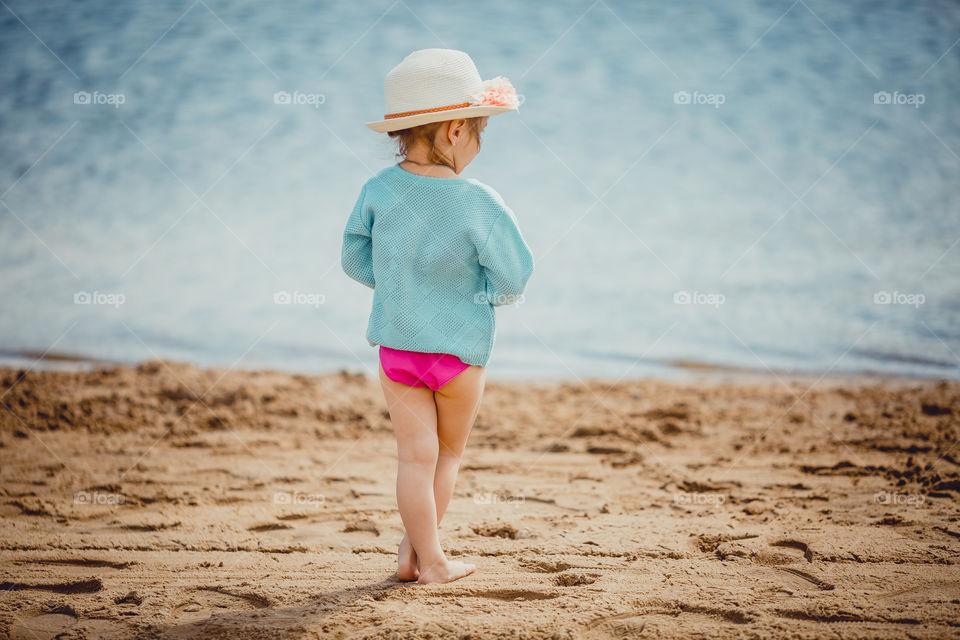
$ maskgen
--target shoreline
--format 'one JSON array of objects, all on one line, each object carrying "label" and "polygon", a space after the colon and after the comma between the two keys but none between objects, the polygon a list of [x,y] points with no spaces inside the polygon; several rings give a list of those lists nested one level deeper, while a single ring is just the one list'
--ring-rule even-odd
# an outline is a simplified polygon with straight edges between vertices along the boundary
[{"label": "shoreline", "polygon": [[[551,383],[612,380],[659,380],[688,383],[718,379],[734,382],[759,382],[772,379],[803,381],[828,380],[844,381],[871,380],[960,381],[960,370],[956,370],[953,375],[930,375],[903,373],[889,373],[879,370],[863,369],[857,370],[831,369],[826,372],[741,366],[728,364],[694,361],[686,359],[642,359],[637,361],[645,364],[652,369],[638,375],[626,377],[587,375],[580,376],[572,375],[553,377],[521,374],[516,372],[500,373],[487,379],[518,383],[540,382]],[[105,359],[78,353],[21,349],[0,349],[0,370],[24,369],[42,371],[82,372],[107,367],[136,367],[154,360],[119,360]],[[343,373],[354,375],[360,372],[354,367],[337,367],[316,371],[270,366],[254,362],[234,368],[239,371],[270,371],[295,375],[329,375]],[[189,360],[162,360],[183,365],[217,369],[224,369],[220,366],[200,364]],[[664,375],[652,373],[653,369],[663,371]]]}]

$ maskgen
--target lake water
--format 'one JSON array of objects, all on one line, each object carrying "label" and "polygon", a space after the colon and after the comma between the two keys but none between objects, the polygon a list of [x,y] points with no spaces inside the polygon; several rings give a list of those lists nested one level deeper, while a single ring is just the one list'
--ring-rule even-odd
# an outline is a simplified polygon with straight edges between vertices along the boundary
[{"label": "lake water", "polygon": [[[519,113],[491,118],[480,156],[464,173],[494,186],[514,209],[538,263],[522,305],[500,309],[491,376],[556,378],[674,375],[673,363],[817,373],[869,372],[960,377],[960,131],[960,6],[953,2],[900,3],[803,1],[714,3],[556,2],[184,2],[76,3],[11,0],[0,11],[0,349],[11,364],[19,351],[46,351],[128,361],[159,357],[210,364],[312,371],[375,370],[375,353],[363,337],[372,294],[340,272],[341,231],[363,181],[394,159],[388,142],[362,125],[381,116],[384,74],[414,48],[447,47],[470,51],[484,77],[508,76],[525,98]],[[301,304],[274,304],[279,291]]]}]

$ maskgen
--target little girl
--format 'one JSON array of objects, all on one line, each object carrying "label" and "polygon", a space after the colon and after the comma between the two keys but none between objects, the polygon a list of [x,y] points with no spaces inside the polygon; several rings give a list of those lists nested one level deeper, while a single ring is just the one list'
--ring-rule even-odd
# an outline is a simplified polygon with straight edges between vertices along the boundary
[{"label": "little girl", "polygon": [[385,83],[385,120],[367,123],[374,131],[385,132],[396,141],[402,161],[381,171],[364,185],[345,228],[342,251],[342,268],[351,277],[375,290],[366,336],[371,346],[380,345],[380,380],[396,435],[398,452],[397,501],[405,532],[398,551],[398,579],[425,583],[449,582],[473,573],[476,566],[447,559],[440,545],[438,526],[451,499],[465,445],[479,407],[495,333],[495,306],[517,302],[533,270],[533,259],[511,211],[493,189],[475,180],[458,177],[477,154],[488,116],[518,109],[517,94],[505,77],[483,82],[468,54],[455,50],[431,49],[413,52],[388,74]]}]

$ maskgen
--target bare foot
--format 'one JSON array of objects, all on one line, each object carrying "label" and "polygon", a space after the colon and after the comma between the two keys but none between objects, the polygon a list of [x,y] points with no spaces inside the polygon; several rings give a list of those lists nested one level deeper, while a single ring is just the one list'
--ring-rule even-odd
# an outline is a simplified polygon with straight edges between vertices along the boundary
[{"label": "bare foot", "polygon": [[418,560],[417,555],[412,546],[407,535],[405,534],[399,546],[398,553],[398,565],[397,576],[400,581],[408,581],[417,580],[420,574],[418,566]]},{"label": "bare foot", "polygon": [[448,583],[464,577],[473,573],[476,569],[475,565],[456,561],[448,561],[444,564],[435,566],[421,572],[418,581],[419,584],[442,583]]}]

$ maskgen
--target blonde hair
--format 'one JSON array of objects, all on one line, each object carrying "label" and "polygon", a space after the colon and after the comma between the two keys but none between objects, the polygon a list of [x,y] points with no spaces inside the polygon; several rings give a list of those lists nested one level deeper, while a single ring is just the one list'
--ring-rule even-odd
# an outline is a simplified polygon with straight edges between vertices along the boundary
[{"label": "blonde hair", "polygon": [[[388,132],[388,136],[397,142],[397,157],[405,159],[411,147],[422,141],[429,145],[428,158],[430,162],[454,168],[451,160],[438,153],[435,144],[436,135],[442,126],[451,121],[440,121],[395,131]],[[477,140],[478,148],[480,144],[483,117],[466,118],[467,128]]]}]

